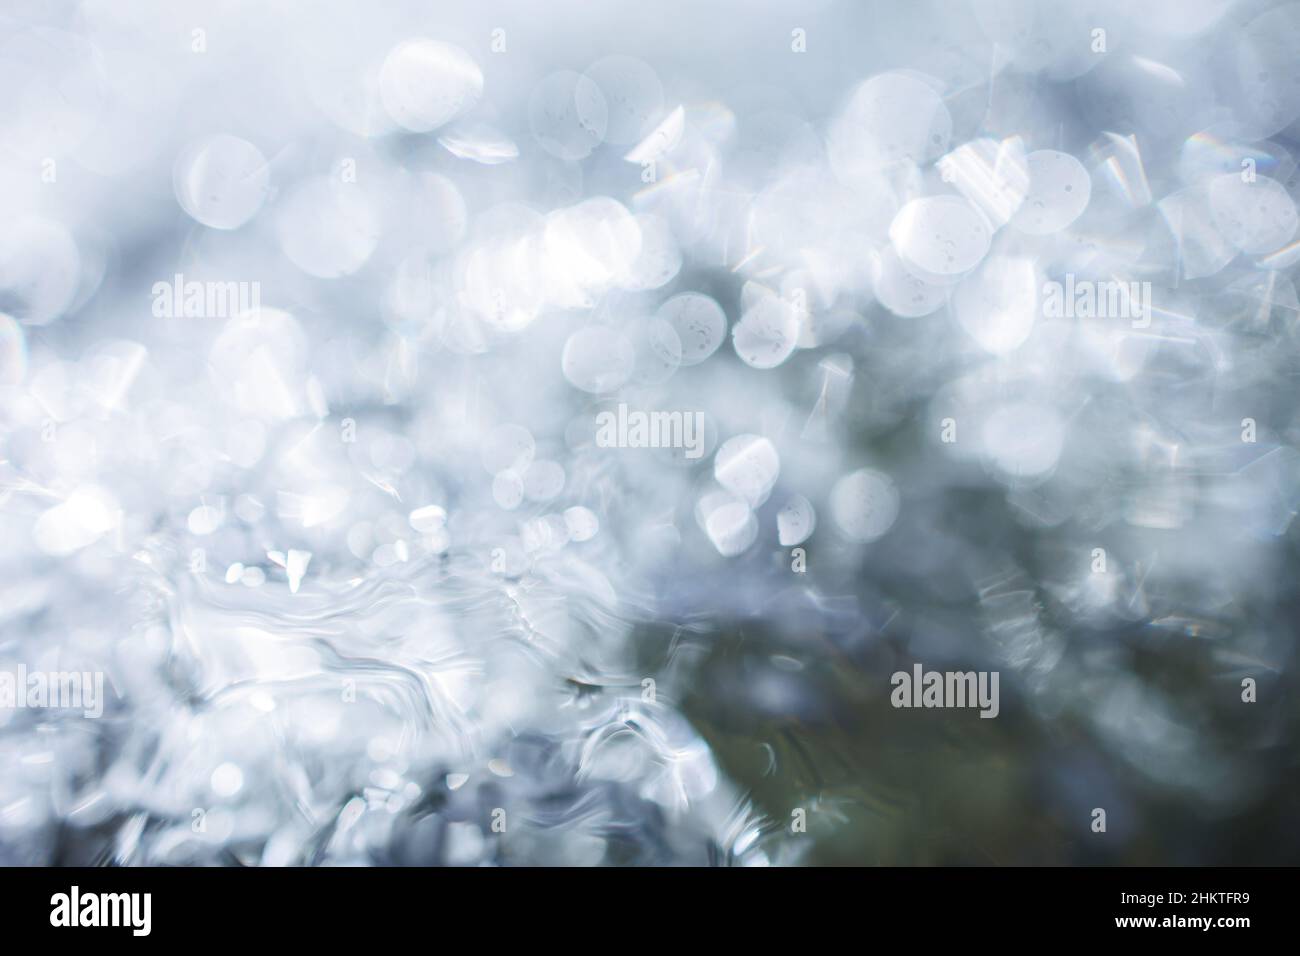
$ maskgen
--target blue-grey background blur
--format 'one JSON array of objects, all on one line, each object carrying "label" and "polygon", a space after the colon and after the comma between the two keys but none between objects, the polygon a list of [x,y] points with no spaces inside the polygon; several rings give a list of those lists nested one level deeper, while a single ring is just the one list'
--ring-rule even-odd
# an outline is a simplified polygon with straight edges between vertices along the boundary
[{"label": "blue-grey background blur", "polygon": [[[1218,0],[1111,2],[238,2],[10,0],[0,23],[0,672],[103,674],[103,716],[60,706],[0,706],[0,862],[28,864],[825,864],[1296,863],[1297,819],[1297,298],[1295,290],[1300,4]],[[923,667],[1000,673],[1000,713],[891,707],[891,674]],[[596,439],[597,415],[625,409],[704,415],[702,454]],[[1067,282],[1148,290],[1146,312],[1051,314],[1043,290]]]}]

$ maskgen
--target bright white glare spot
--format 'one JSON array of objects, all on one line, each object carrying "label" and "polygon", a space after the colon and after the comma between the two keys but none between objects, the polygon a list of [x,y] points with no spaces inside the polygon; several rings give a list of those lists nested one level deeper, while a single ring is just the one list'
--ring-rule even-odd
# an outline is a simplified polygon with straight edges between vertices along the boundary
[{"label": "bright white glare spot", "polygon": [[297,593],[301,584],[302,579],[312,558],[312,553],[307,551],[292,549],[287,554],[286,572],[291,593]]},{"label": "bright white glare spot", "polygon": [[485,123],[466,123],[447,130],[438,137],[439,144],[457,157],[486,165],[496,165],[518,159],[520,149],[509,137],[499,130]]},{"label": "bright white glare spot", "polygon": [[1064,440],[1064,425],[1059,415],[1051,408],[1039,404],[1014,403],[1001,406],[985,421],[981,436],[985,452],[1004,476],[1013,479],[1039,477],[1054,468],[1060,456]]},{"label": "bright white glare spot", "polygon": [[423,38],[404,41],[392,50],[383,64],[379,80],[379,90],[385,109],[395,122],[411,132],[427,132],[442,126],[477,104],[483,89],[483,75],[476,62],[466,51],[452,44]]},{"label": "bright white glare spot", "polygon": [[445,526],[447,516],[445,511],[442,507],[435,505],[429,505],[414,510],[409,514],[408,521],[413,529],[423,534],[430,534]]},{"label": "bright white glare spot", "polygon": [[844,535],[855,542],[866,543],[878,539],[893,526],[900,508],[900,496],[894,481],[887,475],[871,469],[862,469],[844,476],[833,486],[830,497],[830,511],[835,524]]},{"label": "bright white glare spot", "polygon": [[732,331],[733,343],[736,353],[746,364],[758,369],[771,369],[783,363],[796,348],[800,332],[799,318],[788,302],[775,295],[763,295],[746,311]]},{"label": "bright white glare spot", "polygon": [[719,554],[725,557],[733,557],[742,553],[750,547],[756,539],[758,531],[757,521],[751,509],[742,501],[732,501],[715,508],[709,514],[705,522],[706,533]]},{"label": "bright white glare spot", "polygon": [[589,509],[582,506],[574,506],[565,510],[564,519],[572,540],[576,542],[588,541],[599,532],[599,518]]},{"label": "bright white glare spot", "polygon": [[89,545],[117,526],[120,520],[120,506],[112,494],[101,487],[88,485],[77,488],[66,500],[42,513],[34,525],[33,534],[37,546],[45,553],[54,556],[65,556]]},{"label": "bright white glare spot", "polygon": [[951,182],[959,192],[984,214],[996,228],[1005,225],[1022,205],[1030,188],[1030,177],[1023,141],[1017,136],[1001,141],[983,138],[964,144],[939,161],[938,166],[945,180]]},{"label": "bright white glare spot", "polygon": [[780,458],[771,441],[764,437],[755,435],[739,435],[725,441],[715,454],[714,469],[715,478],[722,487],[748,502],[751,508],[757,508],[767,499],[780,472]]},{"label": "bright white glare spot", "polygon": [[801,544],[811,536],[816,527],[816,518],[814,508],[807,498],[796,494],[790,498],[777,514],[778,541],[782,546],[789,547]]},{"label": "bright white glare spot", "polygon": [[242,789],[244,782],[244,776],[242,770],[234,763],[226,762],[219,765],[211,775],[211,785],[214,793],[220,797],[231,797],[235,795]]},{"label": "bright white glare spot", "polygon": [[675,148],[681,140],[685,127],[685,109],[679,105],[674,109],[642,140],[623,157],[629,162],[640,164],[654,161]]},{"label": "bright white glare spot", "polygon": [[953,295],[952,308],[961,325],[982,348],[993,354],[1005,354],[1019,347],[1030,335],[1039,312],[1039,281],[1033,262],[1026,258],[995,256],[989,258],[973,273],[965,278]]},{"label": "bright white glare spot", "polygon": [[222,511],[216,507],[204,505],[197,507],[190,512],[187,521],[188,528],[193,535],[202,536],[213,533],[222,523],[223,517]]}]

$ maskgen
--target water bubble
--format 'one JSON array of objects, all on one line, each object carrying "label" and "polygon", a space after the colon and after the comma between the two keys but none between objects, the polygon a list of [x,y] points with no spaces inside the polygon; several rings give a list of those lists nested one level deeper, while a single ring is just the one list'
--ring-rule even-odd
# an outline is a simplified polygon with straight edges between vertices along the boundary
[{"label": "water bubble", "polygon": [[379,91],[385,109],[395,122],[411,132],[427,132],[442,126],[477,104],[483,89],[483,75],[475,60],[460,47],[444,42],[421,38],[404,41],[395,46],[384,62],[379,79]]},{"label": "water bubble", "polygon": [[173,188],[178,203],[195,221],[212,228],[230,230],[239,228],[259,211],[270,191],[270,170],[265,156],[253,144],[234,136],[222,134],[191,144],[179,154],[173,168]]},{"label": "water bubble", "polygon": [[709,296],[691,292],[674,296],[663,303],[656,313],[657,317],[668,321],[676,331],[681,347],[681,365],[686,366],[696,365],[708,358],[718,348],[726,334],[726,316],[720,305]]},{"label": "water bubble", "polygon": [[893,526],[900,508],[900,496],[894,481],[888,475],[872,469],[864,468],[841,477],[832,488],[829,504],[832,518],[841,532],[854,542],[865,543],[878,539]]}]

